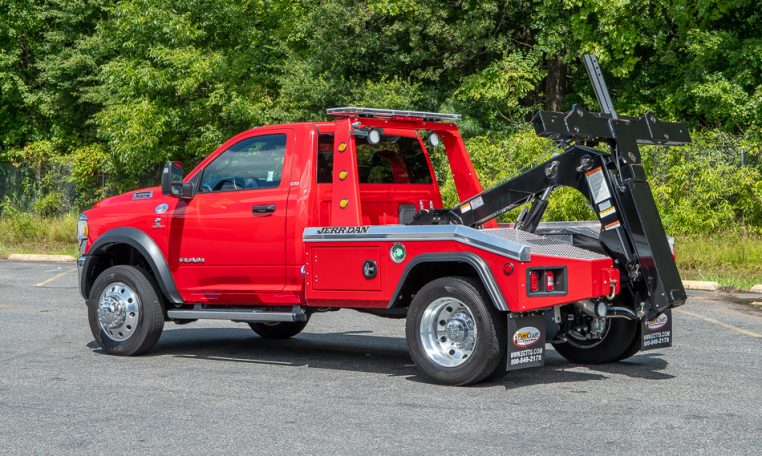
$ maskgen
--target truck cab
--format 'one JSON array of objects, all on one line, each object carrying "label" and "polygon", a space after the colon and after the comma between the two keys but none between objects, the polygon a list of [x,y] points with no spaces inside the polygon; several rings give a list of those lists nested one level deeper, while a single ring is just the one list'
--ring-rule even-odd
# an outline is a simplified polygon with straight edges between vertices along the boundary
[{"label": "truck cab", "polygon": [[[183,177],[184,184],[192,188],[189,198],[163,194],[160,187],[142,189],[102,201],[83,215],[88,220],[89,236],[82,245],[84,259],[94,241],[114,229],[135,229],[146,233],[156,245],[165,259],[177,292],[184,302],[233,305],[262,304],[304,304],[304,245],[302,234],[307,227],[334,226],[332,204],[341,205],[341,201],[334,201],[334,181],[354,180],[357,190],[351,205],[362,214],[351,222],[357,225],[394,225],[411,218],[419,207],[443,209],[438,185],[426,144],[415,129],[385,129],[376,144],[369,144],[365,138],[349,137],[356,159],[356,171],[334,170],[335,122],[319,122],[255,128],[235,136],[222,145]],[[481,190],[473,173],[473,190]],[[338,208],[340,217],[353,208]]]}]

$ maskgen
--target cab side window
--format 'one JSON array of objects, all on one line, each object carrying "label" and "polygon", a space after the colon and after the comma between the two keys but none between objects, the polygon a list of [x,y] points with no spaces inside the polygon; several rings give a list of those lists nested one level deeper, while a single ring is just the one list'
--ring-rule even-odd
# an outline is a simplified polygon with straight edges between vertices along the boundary
[{"label": "cab side window", "polygon": [[283,134],[272,134],[247,138],[235,144],[221,154],[207,166],[202,174],[200,193],[261,189],[278,187],[281,181],[285,154],[287,136]]}]

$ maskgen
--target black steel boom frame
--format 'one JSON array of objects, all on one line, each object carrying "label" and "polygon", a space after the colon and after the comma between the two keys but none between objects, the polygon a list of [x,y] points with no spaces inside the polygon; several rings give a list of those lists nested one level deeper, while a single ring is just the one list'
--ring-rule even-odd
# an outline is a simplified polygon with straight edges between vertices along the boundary
[{"label": "black steel boom frame", "polygon": [[[585,56],[584,61],[603,112],[592,113],[576,105],[567,113],[538,111],[532,121],[537,134],[567,144],[564,151],[532,169],[482,192],[451,209],[421,213],[413,223],[455,223],[478,227],[504,213],[530,201],[532,206],[520,215],[515,227],[531,232],[535,230],[544,212],[550,191],[557,186],[572,187],[583,193],[601,222],[600,242],[602,249],[612,257],[633,297],[632,307],[641,318],[650,317],[667,308],[682,305],[687,298],[641,162],[639,144],[672,146],[690,143],[688,128],[684,124],[661,121],[651,112],[639,117],[619,116],[614,109],[596,57]],[[610,153],[588,146],[601,143],[609,145]]]}]

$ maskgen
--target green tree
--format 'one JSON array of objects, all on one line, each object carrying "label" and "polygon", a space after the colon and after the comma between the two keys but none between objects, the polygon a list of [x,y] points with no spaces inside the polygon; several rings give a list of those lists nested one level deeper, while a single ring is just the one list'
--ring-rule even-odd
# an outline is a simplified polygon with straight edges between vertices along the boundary
[{"label": "green tree", "polygon": [[[489,184],[550,153],[548,142],[533,138],[525,123],[537,108],[564,110],[576,102],[594,110],[597,106],[580,58],[585,52],[599,56],[618,111],[632,115],[651,110],[661,117],[688,121],[699,141],[685,152],[656,149],[644,153],[668,224],[681,231],[709,230],[734,223],[759,226],[762,125],[762,11],[754,0],[457,0],[319,0],[240,0],[0,0],[0,170],[2,199],[39,211],[88,205],[102,196],[156,182],[161,163],[172,158],[192,165],[234,134],[259,124],[322,119],[327,107],[353,104],[392,108],[456,111],[465,115],[459,127],[467,138],[480,176]],[[583,217],[587,208],[570,194],[558,193],[560,204],[549,212],[550,218]]]}]

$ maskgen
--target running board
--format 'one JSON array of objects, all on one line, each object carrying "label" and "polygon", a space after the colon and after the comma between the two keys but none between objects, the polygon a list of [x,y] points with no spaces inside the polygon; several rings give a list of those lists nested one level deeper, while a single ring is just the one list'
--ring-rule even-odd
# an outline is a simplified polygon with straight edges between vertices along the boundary
[{"label": "running board", "polygon": [[294,306],[290,312],[278,311],[256,310],[212,310],[204,309],[182,310],[168,310],[167,315],[170,319],[185,320],[208,319],[228,320],[244,322],[285,322],[306,321],[307,315],[304,309],[298,306]]}]

